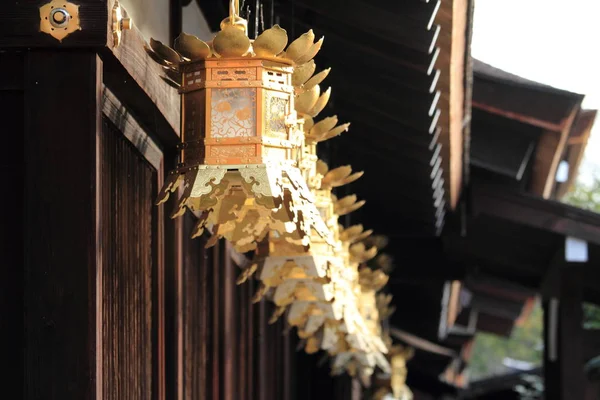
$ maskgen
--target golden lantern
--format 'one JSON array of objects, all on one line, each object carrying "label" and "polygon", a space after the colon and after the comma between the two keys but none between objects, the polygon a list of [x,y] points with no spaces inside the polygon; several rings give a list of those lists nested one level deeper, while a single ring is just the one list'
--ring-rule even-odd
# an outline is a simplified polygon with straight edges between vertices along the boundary
[{"label": "golden lantern", "polygon": [[414,396],[410,388],[406,385],[407,373],[407,363],[414,355],[414,349],[400,345],[395,345],[390,347],[389,357],[391,365],[391,372],[388,379],[384,380],[384,384],[377,390],[373,396],[373,400],[382,400],[386,399],[403,400],[413,400]]},{"label": "golden lantern", "polygon": [[359,282],[368,280],[364,272],[360,276],[358,266],[377,255],[377,247],[366,246],[362,241],[372,233],[359,225],[343,229],[338,223],[339,217],[360,208],[364,203],[352,195],[338,200],[331,192],[332,188],[351,182],[362,176],[362,172],[353,174],[349,166],[329,170],[328,166],[316,157],[316,147],[308,137],[303,156],[302,169],[314,195],[316,206],[332,234],[335,242],[333,246],[314,234],[308,249],[296,249],[281,239],[272,237],[258,249],[254,264],[241,275],[240,283],[257,270],[262,285],[254,299],[259,301],[266,293],[270,293],[270,298],[278,307],[271,320],[272,323],[287,310],[287,322],[297,329],[299,337],[305,340],[305,351],[312,353],[322,350],[332,357],[332,374],[339,374],[346,371],[353,375],[358,373],[362,376],[369,376],[377,366],[389,372],[389,364],[384,355],[388,351],[380,336],[380,331],[367,320],[374,317],[379,324],[375,303],[375,291],[387,282],[387,275],[375,272],[370,282],[372,289],[372,308],[369,315],[360,305],[363,295]]},{"label": "golden lantern", "polygon": [[[375,389],[371,400],[383,400],[387,399],[402,400],[413,400],[413,393],[406,384],[407,374],[407,362],[414,357],[414,349],[398,344],[394,345],[387,329],[381,332],[383,340],[389,350],[387,356],[391,369],[385,374],[380,375],[374,385]],[[390,306],[392,295],[380,293],[376,297],[376,304],[378,316],[380,321],[387,320],[394,313],[395,308]]]},{"label": "golden lantern", "polygon": [[338,125],[337,117],[327,117],[315,123],[315,119],[329,98],[330,90],[326,92],[325,102],[315,109],[315,88],[330,73],[329,68],[314,75],[317,66],[312,61],[293,71],[292,82],[296,96],[296,110],[300,119],[304,121],[304,144],[299,154],[299,168],[313,196],[315,206],[331,234],[329,241],[313,231],[309,246],[299,247],[277,234],[270,234],[257,250],[253,265],[242,272],[238,280],[240,284],[257,271],[261,286],[253,300],[258,301],[266,295],[278,306],[270,321],[274,322],[287,311],[286,319],[289,325],[296,327],[299,337],[305,341],[304,350],[311,354],[321,350],[332,357],[332,373],[337,374],[347,371],[352,374],[370,375],[377,366],[389,372],[389,364],[384,355],[387,351],[385,344],[366,320],[359,304],[361,299],[358,266],[377,255],[377,247],[367,246],[361,242],[371,235],[372,231],[365,231],[361,224],[345,229],[338,224],[339,218],[363,206],[365,202],[352,195],[338,199],[331,190],[350,183],[362,177],[362,172],[354,173],[349,165],[331,169],[317,157],[317,144],[337,136],[348,129],[349,124]]},{"label": "golden lantern", "polygon": [[324,39],[317,41],[311,29],[287,46],[287,33],[277,25],[265,31],[254,42],[247,37],[247,22],[239,17],[239,1],[231,0],[230,15],[221,24],[221,29],[212,42],[206,43],[191,35],[183,34],[177,39],[173,49],[151,39],[147,52],[165,71],[164,80],[180,91],[182,102],[180,164],[169,175],[158,199],[159,203],[166,202],[172,192],[181,191],[175,218],[189,209],[201,216],[191,236],[199,236],[208,225],[214,231],[208,246],[223,236],[240,252],[255,250],[254,262],[237,278],[239,285],[255,272],[262,283],[253,300],[258,301],[266,296],[277,305],[272,322],[285,313],[287,322],[297,328],[299,336],[306,341],[305,350],[310,353],[322,350],[332,357],[332,372],[370,375],[376,366],[388,371],[390,366],[384,355],[388,350],[370,319],[373,312],[359,305],[363,296],[359,266],[376,256],[378,247],[366,245],[363,240],[372,234],[360,225],[344,229],[339,226],[338,218],[365,205],[353,195],[338,198],[332,194],[333,188],[351,183],[362,176],[362,172],[354,173],[349,165],[331,169],[317,157],[317,144],[335,137],[348,130],[349,123],[338,125],[338,118],[334,116],[315,121],[330,99],[331,89],[321,91],[320,83],[329,75],[329,68],[317,73],[313,59],[320,49]]},{"label": "golden lantern", "polygon": [[181,34],[172,49],[152,39],[147,51],[154,60],[162,65],[166,75],[163,79],[179,90],[182,100],[181,155],[179,167],[170,173],[158,199],[159,203],[166,202],[170,193],[182,188],[182,194],[174,217],[181,215],[188,209],[200,213],[201,217],[193,233],[194,237],[200,235],[207,226],[213,226],[214,238],[224,237],[232,242],[237,251],[250,251],[271,232],[297,246],[306,247],[310,244],[311,227],[327,242],[331,243],[331,235],[314,204],[314,198],[299,168],[299,159],[304,140],[303,118],[299,118],[297,109],[316,116],[325,105],[329,96],[329,90],[321,96],[319,84],[324,75],[312,77],[309,90],[296,93],[293,80],[306,76],[314,65],[313,58],[321,48],[322,40],[314,42],[314,35],[311,30],[287,46],[287,32],[277,25],[265,31],[254,42],[247,37],[247,22],[238,15],[239,1],[230,2],[230,16],[221,22],[221,29],[212,42],[206,43],[191,35]]}]

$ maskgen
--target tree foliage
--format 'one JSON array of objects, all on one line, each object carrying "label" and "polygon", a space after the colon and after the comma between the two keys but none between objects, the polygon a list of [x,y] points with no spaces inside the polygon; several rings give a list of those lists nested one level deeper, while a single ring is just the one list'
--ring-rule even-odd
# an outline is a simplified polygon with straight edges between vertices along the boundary
[{"label": "tree foliage", "polygon": [[563,200],[565,203],[584,209],[600,213],[600,176],[593,178],[591,185],[587,185],[580,182],[577,182],[572,190],[567,194]]},{"label": "tree foliage", "polygon": [[501,337],[493,334],[483,333],[478,333],[476,337],[469,369],[470,380],[476,380],[506,373],[510,370],[503,364],[505,358],[509,358],[530,363],[536,365],[542,364],[543,356],[543,312],[540,304],[537,302],[531,314],[527,320],[521,325],[514,328],[510,338]]}]

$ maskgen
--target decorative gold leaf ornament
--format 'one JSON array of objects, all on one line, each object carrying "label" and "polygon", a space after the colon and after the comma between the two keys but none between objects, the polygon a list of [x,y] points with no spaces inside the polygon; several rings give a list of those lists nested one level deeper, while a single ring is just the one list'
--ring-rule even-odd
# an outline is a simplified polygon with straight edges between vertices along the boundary
[{"label": "decorative gold leaf ornament", "polygon": [[195,36],[190,34],[182,33],[175,41],[174,49],[180,54],[187,59],[191,61],[196,61],[203,60],[207,58],[211,55],[211,50],[209,45]]},{"label": "decorative gold leaf ornament", "polygon": [[255,54],[260,57],[275,57],[283,51],[288,42],[287,32],[278,25],[275,25],[271,28],[266,30],[256,38],[253,44],[253,49]]},{"label": "decorative gold leaf ornament", "polygon": [[[239,0],[230,0],[230,15],[222,21],[220,30],[211,42],[207,43],[192,35],[183,33],[175,40],[174,49],[152,39],[146,49],[147,54],[164,68],[163,80],[178,90],[182,98],[182,128],[181,159],[178,168],[170,173],[158,199],[159,204],[167,201],[171,193],[181,192],[174,218],[190,210],[202,215],[191,235],[198,237],[210,226],[214,237],[207,245],[213,245],[220,236],[230,240],[237,251],[251,251],[271,233],[298,249],[307,249],[314,233],[325,243],[333,244],[333,237],[314,204],[314,196],[300,170],[298,155],[305,141],[302,121],[295,110],[296,94],[292,81],[297,58],[307,59],[315,50],[314,35],[305,45],[293,44],[287,49],[298,56],[290,60],[284,51],[288,41],[287,32],[278,26],[266,30],[253,42],[247,36],[247,21],[239,16]],[[314,108],[319,98],[318,92],[306,109]]]}]

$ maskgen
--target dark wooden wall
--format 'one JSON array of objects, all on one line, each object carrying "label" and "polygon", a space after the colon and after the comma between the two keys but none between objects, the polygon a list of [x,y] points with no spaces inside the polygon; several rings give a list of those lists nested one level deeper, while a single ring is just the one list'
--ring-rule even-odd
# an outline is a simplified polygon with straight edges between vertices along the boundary
[{"label": "dark wooden wall", "polygon": [[0,119],[3,125],[0,129],[3,139],[0,149],[0,172],[3,178],[2,191],[0,198],[0,250],[3,255],[3,260],[0,264],[0,324],[3,328],[2,338],[5,343],[9,343],[3,361],[11,364],[12,368],[7,368],[3,377],[7,383],[8,393],[14,393],[14,398],[22,398],[23,345],[24,325],[23,308],[24,251],[23,238],[24,198],[24,88],[24,58],[22,54],[0,54]]},{"label": "dark wooden wall", "polygon": [[98,306],[101,310],[102,380],[102,392],[105,398],[158,399],[158,317],[160,307],[157,290],[161,276],[160,263],[158,259],[158,228],[161,223],[157,219],[153,200],[157,189],[157,172],[125,137],[111,121],[104,117],[100,139],[100,217],[100,241],[102,260],[98,285],[101,289]]},{"label": "dark wooden wall", "polygon": [[258,282],[252,281],[240,286],[234,285],[239,269],[232,261],[228,244],[223,241],[205,250],[206,237],[195,240],[188,238],[195,219],[191,213],[172,221],[169,216],[174,200],[158,208],[153,202],[167,170],[177,162],[173,141],[162,139],[169,133],[147,122],[149,116],[136,113],[149,98],[140,98],[133,89],[126,97],[116,84],[129,78],[108,57],[105,64],[95,51],[36,51],[0,53],[0,114],[3,138],[0,154],[4,190],[0,199],[2,262],[0,313],[4,330],[9,339],[4,361],[10,365],[3,390],[8,398],[77,400],[86,399],[286,400],[316,398],[352,399],[352,381],[348,378],[330,378],[328,364],[319,364],[320,356],[296,352],[296,332],[287,330],[283,320],[271,325],[267,323],[274,309],[270,302],[250,303]]}]

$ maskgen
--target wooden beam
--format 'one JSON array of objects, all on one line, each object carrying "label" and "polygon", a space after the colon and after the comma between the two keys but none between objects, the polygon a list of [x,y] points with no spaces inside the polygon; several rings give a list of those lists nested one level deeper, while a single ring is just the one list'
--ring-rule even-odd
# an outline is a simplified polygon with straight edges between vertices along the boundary
[{"label": "wooden beam", "polygon": [[398,36],[398,30],[405,26],[415,29],[427,30],[432,29],[436,15],[440,7],[440,0],[436,0],[430,5],[424,5],[413,2],[405,2],[394,4],[393,9],[387,8],[385,3],[371,3],[353,0],[332,0],[324,3],[317,0],[298,0],[294,2],[299,7],[307,8],[324,15],[330,15],[340,23],[344,23],[362,30],[375,31],[380,31],[380,34],[388,36]]},{"label": "wooden beam", "polygon": [[[439,53],[436,48],[431,54],[416,51],[408,49],[399,56],[393,52],[389,53],[386,47],[378,47],[368,43],[362,43],[348,39],[347,34],[339,31],[335,32],[330,28],[322,27],[326,37],[324,46],[330,46],[338,50],[336,58],[340,60],[347,60],[354,65],[361,64],[387,71],[392,76],[396,69],[406,69],[425,73],[429,75],[434,71],[434,67]],[[292,20],[287,16],[283,15],[281,19],[282,24],[286,26],[292,26],[293,23],[299,31],[307,31],[315,27],[301,19],[296,19]]]},{"label": "wooden beam", "polygon": [[544,198],[549,198],[556,184],[556,172],[564,151],[574,121],[580,109],[579,104],[572,109],[568,118],[561,127],[560,132],[554,132],[548,131],[544,132],[538,141],[535,154],[530,192]]},{"label": "wooden beam", "polygon": [[439,124],[442,128],[441,142],[443,146],[444,172],[446,183],[446,194],[451,209],[455,209],[461,191],[463,170],[463,127],[465,95],[465,58],[467,34],[468,0],[443,1],[436,22],[442,27],[439,42],[441,53],[437,65],[441,73],[439,88],[442,92],[442,97],[439,106],[442,111]]},{"label": "wooden beam", "polygon": [[486,104],[473,99],[473,107],[481,110],[491,114],[498,115],[503,117],[521,122],[526,124],[556,132],[556,131],[560,130],[560,124],[551,122],[548,122],[538,118],[532,117],[526,115],[521,113],[508,111],[502,108]]},{"label": "wooden beam", "polygon": [[556,191],[555,198],[560,199],[572,188],[577,178],[579,170],[587,145],[592,129],[596,120],[598,110],[582,110],[574,123],[572,134],[568,137],[566,153],[567,152],[566,160],[569,166],[569,174],[567,182],[563,183],[558,183]]},{"label": "wooden beam", "polygon": [[474,75],[475,81],[473,93],[473,106],[494,114],[552,131],[561,132],[567,125],[573,109],[581,105],[584,96],[533,83],[523,83],[522,79],[489,66],[482,67],[483,63],[477,63],[479,66]]},{"label": "wooden beam", "polygon": [[440,32],[439,26],[433,24],[436,8],[427,10],[427,7],[418,7],[405,3],[403,5],[405,9],[390,18],[390,12],[376,5],[364,2],[334,0],[327,2],[321,2],[317,0],[301,0],[294,3],[297,8],[312,11],[315,16],[310,20],[321,26],[339,26],[346,30],[352,30],[363,36],[371,36],[371,40],[379,45],[386,42],[400,44],[425,53],[431,53],[435,42]]},{"label": "wooden beam", "polygon": [[100,131],[102,66],[94,51],[62,52],[32,51],[26,56],[25,141],[25,260],[25,339],[27,344],[24,354],[26,379],[24,383],[26,399],[53,398],[67,398],[90,399],[96,398],[96,369],[97,347],[96,315],[97,233],[97,165],[96,142]]},{"label": "wooden beam", "polygon": [[457,317],[461,310],[460,298],[460,294],[462,289],[462,282],[457,280],[450,282],[450,295],[448,301],[447,317],[446,322],[448,328],[454,326]]},{"label": "wooden beam", "polygon": [[159,145],[147,135],[144,130],[139,124],[135,118],[126,112],[126,108],[108,88],[103,87],[102,92],[102,109],[103,113],[119,130],[138,150],[153,167],[159,172],[163,161],[163,153]]},{"label": "wooden beam", "polygon": [[473,215],[486,215],[491,216],[515,223],[585,240],[592,243],[600,244],[600,215],[561,203],[545,200],[538,197],[507,190],[505,188],[494,185],[486,185],[481,184],[472,186],[471,191],[473,202]]},{"label": "wooden beam", "polygon": [[[178,137],[180,130],[180,97],[176,90],[170,86],[160,77],[164,75],[162,68],[149,57],[145,51],[146,39],[134,25],[131,29],[123,32],[121,44],[115,48],[112,36],[112,21],[109,20],[105,39],[108,49],[104,53],[105,61],[112,69],[116,68],[113,56],[127,72],[130,78],[123,78],[114,85],[109,85],[115,94],[122,98],[119,88],[131,84],[128,80],[132,78],[134,83],[139,86],[159,111],[163,118],[168,122],[169,127]],[[114,6],[115,0],[108,0],[109,10]],[[160,132],[161,128],[156,130]]]}]

